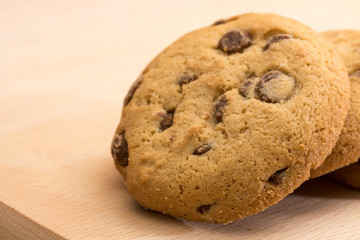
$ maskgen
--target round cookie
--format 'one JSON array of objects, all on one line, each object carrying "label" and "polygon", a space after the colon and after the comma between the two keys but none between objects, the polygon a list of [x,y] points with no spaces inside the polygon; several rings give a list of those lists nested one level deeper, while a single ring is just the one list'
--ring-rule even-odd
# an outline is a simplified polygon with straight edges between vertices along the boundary
[{"label": "round cookie", "polygon": [[350,106],[343,130],[335,147],[322,165],[315,170],[311,170],[311,178],[326,174],[344,166],[354,163],[352,166],[332,173],[331,176],[344,181],[349,184],[354,183],[352,186],[360,187],[360,178],[359,163],[356,163],[360,157],[360,31],[343,30],[339,31],[332,31],[321,33],[327,40],[333,44],[333,48],[343,60],[349,74],[351,93]]},{"label": "round cookie", "polygon": [[309,177],[311,169],[319,166],[334,147],[344,123],[349,103],[349,81],[344,65],[317,33],[299,22],[273,14],[244,14],[186,34],[163,51],[148,65],[131,88],[125,100],[121,120],[112,142],[112,154],[117,168],[125,178],[128,191],[143,207],[174,216],[197,221],[220,223],[228,223],[259,212],[283,199]]}]

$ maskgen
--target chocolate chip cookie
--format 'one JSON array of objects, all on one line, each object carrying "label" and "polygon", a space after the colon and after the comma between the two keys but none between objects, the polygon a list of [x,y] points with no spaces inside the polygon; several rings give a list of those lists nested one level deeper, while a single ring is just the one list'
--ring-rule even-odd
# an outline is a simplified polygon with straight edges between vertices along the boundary
[{"label": "chocolate chip cookie", "polygon": [[348,165],[354,163],[350,166],[332,173],[330,175],[354,187],[360,188],[360,164],[357,162],[360,157],[360,31],[341,30],[343,31],[330,31],[322,34],[325,38],[333,44],[333,48],[340,56],[343,60],[349,74],[351,93],[351,99],[350,108],[340,137],[335,147],[332,152],[321,166],[311,172],[311,177],[316,177],[333,171],[337,169]]},{"label": "chocolate chip cookie", "polygon": [[125,98],[121,121],[116,131],[112,145],[112,154],[117,168],[125,178],[128,191],[144,208],[191,220],[218,223],[228,223],[259,212],[283,199],[310,176],[310,170],[322,164],[336,142],[344,123],[349,103],[349,81],[344,65],[317,33],[299,22],[273,14],[246,14],[217,22],[213,25],[186,34],[163,51],[146,67]]}]

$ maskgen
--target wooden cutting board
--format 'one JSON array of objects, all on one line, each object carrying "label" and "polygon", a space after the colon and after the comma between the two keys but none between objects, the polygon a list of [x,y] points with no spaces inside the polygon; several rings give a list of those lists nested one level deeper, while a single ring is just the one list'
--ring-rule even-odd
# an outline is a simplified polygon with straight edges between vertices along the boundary
[{"label": "wooden cutting board", "polygon": [[287,1],[275,0],[266,2],[242,1],[144,1],[40,1],[2,0],[0,7],[0,239],[233,239],[360,239],[360,193],[326,178],[309,181],[278,204],[259,214],[225,226],[191,222],[145,211],[127,194],[123,179],[114,168],[110,154],[110,141],[120,117],[122,101],[130,85],[146,64],[164,47],[186,32],[211,23],[220,18],[251,11],[274,12],[298,19],[318,30],[346,28],[359,28],[359,3],[345,0],[337,3],[326,1],[305,1],[292,5]]}]

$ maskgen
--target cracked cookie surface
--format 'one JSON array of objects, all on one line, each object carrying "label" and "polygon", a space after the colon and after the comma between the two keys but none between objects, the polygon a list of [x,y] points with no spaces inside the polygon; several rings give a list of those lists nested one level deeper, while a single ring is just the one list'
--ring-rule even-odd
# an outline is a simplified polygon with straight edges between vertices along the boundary
[{"label": "cracked cookie surface", "polygon": [[329,175],[355,188],[360,188],[360,164],[358,160],[360,157],[360,31],[344,30],[340,30],[338,31],[333,31],[325,32],[322,34],[327,40],[333,44],[333,48],[340,56],[343,60],[349,74],[351,92],[350,107],[345,123],[338,141],[335,147],[322,165],[315,170],[312,170],[311,175],[312,178],[320,176],[338,169],[338,170]]},{"label": "cracked cookie surface", "polygon": [[[126,180],[126,185],[130,193],[144,208],[191,220],[218,223],[228,223],[259,212],[283,199],[309,177],[311,169],[320,165],[331,151],[337,140],[344,122],[349,103],[349,80],[344,66],[318,34],[306,26],[293,20],[273,14],[246,14],[219,21],[214,25],[186,34],[163,51],[147,66],[127,96],[120,123],[116,131],[113,147],[116,153],[115,164]],[[126,142],[128,151],[119,150],[122,142]],[[128,153],[127,161],[118,154]]]}]

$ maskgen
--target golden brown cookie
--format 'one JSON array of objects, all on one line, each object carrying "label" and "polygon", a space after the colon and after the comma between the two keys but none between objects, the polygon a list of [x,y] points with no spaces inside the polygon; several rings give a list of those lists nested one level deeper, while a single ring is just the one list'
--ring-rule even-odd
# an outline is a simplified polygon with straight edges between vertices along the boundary
[{"label": "golden brown cookie", "polygon": [[350,108],[340,137],[335,147],[332,152],[321,166],[310,173],[312,178],[328,173],[345,166],[354,163],[351,167],[348,167],[330,174],[335,178],[340,180],[354,187],[360,187],[360,178],[359,163],[356,163],[360,157],[360,31],[341,30],[339,31],[334,31],[324,32],[322,35],[333,44],[333,48],[343,60],[345,64],[350,77],[351,99]]},{"label": "golden brown cookie", "polygon": [[228,223],[259,212],[283,199],[309,177],[311,169],[320,166],[335,145],[343,125],[349,104],[349,81],[344,65],[317,33],[299,22],[273,14],[245,14],[186,34],[163,51],[147,66],[126,97],[121,120],[112,142],[112,152],[116,166],[125,178],[128,191],[143,207],[174,216],[197,221],[220,223]]}]

